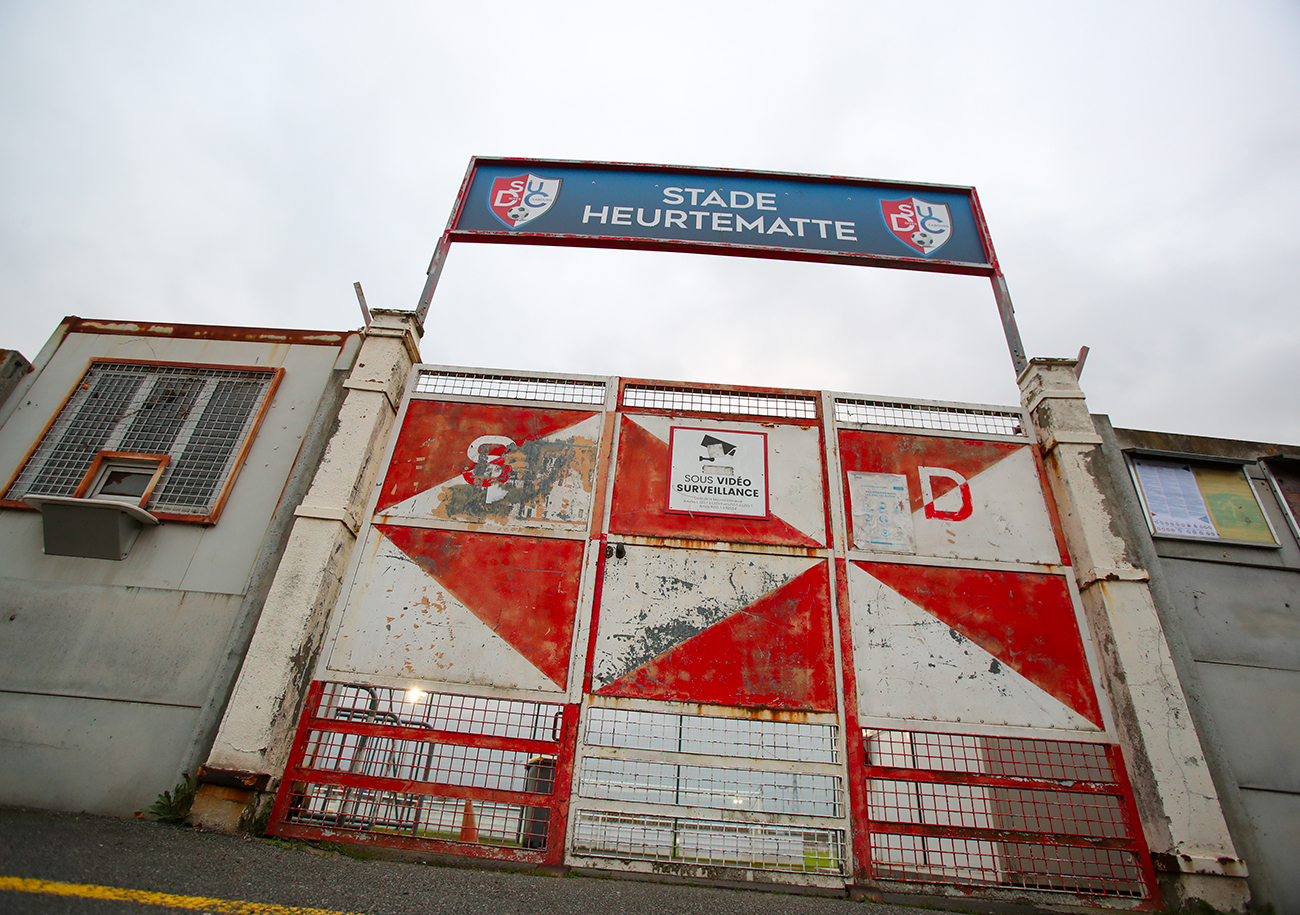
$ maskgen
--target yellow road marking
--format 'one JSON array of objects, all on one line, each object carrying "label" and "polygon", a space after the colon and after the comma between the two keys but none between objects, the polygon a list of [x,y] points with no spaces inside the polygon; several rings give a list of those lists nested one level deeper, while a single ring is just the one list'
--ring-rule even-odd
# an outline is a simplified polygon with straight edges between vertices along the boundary
[{"label": "yellow road marking", "polygon": [[124,901],[182,909],[201,910],[222,915],[357,915],[337,911],[244,901],[187,896],[95,885],[73,884],[41,880],[0,876],[0,890],[118,901]]}]

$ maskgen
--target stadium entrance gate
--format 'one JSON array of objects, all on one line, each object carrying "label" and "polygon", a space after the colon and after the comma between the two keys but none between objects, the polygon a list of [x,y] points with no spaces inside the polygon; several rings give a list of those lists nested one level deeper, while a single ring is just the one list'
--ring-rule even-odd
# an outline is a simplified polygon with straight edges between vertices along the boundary
[{"label": "stadium entrance gate", "polygon": [[1158,897],[1084,617],[1028,418],[1019,408],[891,401],[811,391],[730,388],[600,377],[554,377],[421,365],[412,375],[272,813],[271,833],[541,865],[794,885],[1017,894],[1017,898],[1150,907]]}]

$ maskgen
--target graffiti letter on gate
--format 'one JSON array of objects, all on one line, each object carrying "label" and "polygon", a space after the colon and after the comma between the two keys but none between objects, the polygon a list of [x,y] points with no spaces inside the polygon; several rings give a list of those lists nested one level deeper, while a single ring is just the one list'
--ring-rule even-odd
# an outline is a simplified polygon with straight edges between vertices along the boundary
[{"label": "graffiti letter on gate", "polygon": [[[973,505],[969,483],[960,473],[948,468],[917,466],[923,498],[925,517],[942,520],[961,521],[970,517],[973,511]],[[950,480],[957,484],[961,505],[955,510],[945,510],[937,507],[931,481],[935,477]]]}]

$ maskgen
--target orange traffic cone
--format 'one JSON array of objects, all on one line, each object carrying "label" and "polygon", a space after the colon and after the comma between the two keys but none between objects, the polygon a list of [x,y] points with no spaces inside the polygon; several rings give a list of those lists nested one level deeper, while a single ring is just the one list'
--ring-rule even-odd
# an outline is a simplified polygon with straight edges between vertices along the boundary
[{"label": "orange traffic cone", "polygon": [[460,840],[464,842],[478,843],[479,839],[474,809],[471,800],[467,799],[464,802],[464,808],[460,836]]}]

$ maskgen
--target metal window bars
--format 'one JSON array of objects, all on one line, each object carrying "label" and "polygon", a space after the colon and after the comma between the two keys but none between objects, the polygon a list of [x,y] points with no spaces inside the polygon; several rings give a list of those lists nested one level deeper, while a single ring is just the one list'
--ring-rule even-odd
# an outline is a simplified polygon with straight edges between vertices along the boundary
[{"label": "metal window bars", "polygon": [[150,511],[200,516],[210,514],[276,374],[272,370],[211,368],[151,363],[120,363],[97,361],[90,366],[4,496],[16,500],[31,495],[71,496],[101,450],[171,455],[171,459],[147,505]]},{"label": "metal window bars", "polygon": [[670,863],[681,868],[728,867],[738,871],[843,876],[847,866],[844,782],[838,773],[838,729],[833,725],[595,706],[588,708],[584,754],[578,780],[572,853],[586,857]]},{"label": "metal window bars", "polygon": [[628,383],[623,388],[622,403],[623,408],[637,408],[671,412],[698,412],[750,416],[766,416],[812,420],[817,419],[818,399],[815,395],[761,391],[747,391],[743,389]]},{"label": "metal window bars", "polygon": [[726,756],[736,756],[802,762],[834,763],[838,761],[837,728],[829,725],[668,713],[601,707],[589,709],[585,740],[588,745]]},{"label": "metal window bars", "polygon": [[1020,410],[992,407],[916,403],[844,397],[836,397],[834,404],[836,422],[899,428],[909,428],[940,431],[1028,437]]},{"label": "metal window bars", "polygon": [[580,809],[575,815],[574,852],[582,855],[699,866],[842,876],[845,862],[845,835],[843,830],[765,823],[744,823],[683,817],[655,816]]}]

